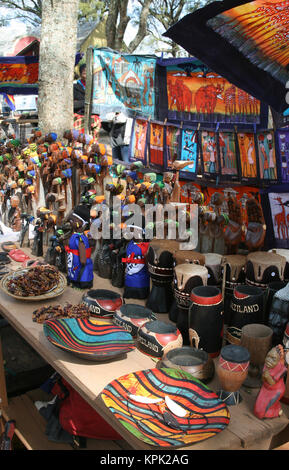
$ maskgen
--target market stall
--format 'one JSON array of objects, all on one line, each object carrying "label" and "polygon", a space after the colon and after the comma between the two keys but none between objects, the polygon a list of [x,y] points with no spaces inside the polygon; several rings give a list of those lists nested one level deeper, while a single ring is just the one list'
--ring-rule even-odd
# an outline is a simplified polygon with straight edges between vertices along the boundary
[{"label": "market stall", "polygon": [[[104,119],[107,113],[124,112],[132,122],[128,163],[113,160],[111,147],[101,142],[98,136],[71,129],[60,136],[53,132],[45,136],[36,128],[25,144],[9,135],[1,147],[1,215],[3,224],[13,230],[13,240],[5,237],[0,258],[0,307],[5,317],[54,368],[60,375],[49,391],[60,397],[56,385],[70,388],[70,398],[76,390],[94,411],[91,436],[95,439],[117,442],[120,435],[135,449],[188,448],[192,449],[271,448],[286,442],[288,387],[287,383],[289,302],[288,291],[289,272],[288,219],[287,208],[288,156],[286,128],[273,129],[267,103],[238,88],[195,58],[163,60],[155,57],[123,54],[107,49],[94,49],[93,54],[93,72],[89,113],[95,113]],[[87,437],[85,429],[63,428],[70,436]],[[68,408],[73,421],[79,419],[77,412]],[[254,346],[260,339],[261,345],[257,355]],[[12,406],[7,416],[14,417]]]}]

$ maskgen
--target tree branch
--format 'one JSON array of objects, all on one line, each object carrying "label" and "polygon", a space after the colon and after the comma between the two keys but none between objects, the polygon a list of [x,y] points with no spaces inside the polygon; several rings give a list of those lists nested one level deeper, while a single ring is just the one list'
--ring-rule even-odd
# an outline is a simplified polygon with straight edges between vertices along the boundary
[{"label": "tree branch", "polygon": [[152,2],[152,0],[144,0],[142,3],[142,8],[140,16],[139,25],[137,33],[134,39],[129,43],[128,48],[129,52],[131,52],[135,51],[147,34],[147,21],[149,14],[149,9]]}]

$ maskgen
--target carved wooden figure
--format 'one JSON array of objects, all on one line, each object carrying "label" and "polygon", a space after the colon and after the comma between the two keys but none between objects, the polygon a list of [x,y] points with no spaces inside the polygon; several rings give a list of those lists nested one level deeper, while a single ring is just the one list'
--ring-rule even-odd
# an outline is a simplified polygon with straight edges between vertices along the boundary
[{"label": "carved wooden figure", "polygon": [[282,412],[280,401],[283,396],[285,391],[284,376],[287,370],[284,363],[284,351],[283,346],[279,344],[268,352],[266,357],[262,375],[262,380],[263,384],[255,402],[254,411],[255,416],[261,419],[266,418],[274,418],[280,416]]}]

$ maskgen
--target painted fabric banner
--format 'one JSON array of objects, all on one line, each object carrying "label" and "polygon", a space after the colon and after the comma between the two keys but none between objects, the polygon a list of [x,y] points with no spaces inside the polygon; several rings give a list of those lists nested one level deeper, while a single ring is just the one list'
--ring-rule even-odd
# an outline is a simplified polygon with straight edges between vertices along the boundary
[{"label": "painted fabric banner", "polygon": [[238,160],[236,146],[235,134],[232,132],[219,132],[218,139],[219,148],[220,166],[220,176],[223,180],[228,179],[232,179],[236,180],[239,176],[238,167]]},{"label": "painted fabric banner", "polygon": [[148,121],[140,118],[135,119],[133,124],[132,129],[131,139],[129,153],[130,151],[130,160],[135,161],[139,160],[143,162],[144,166],[147,162],[147,145],[148,125]]},{"label": "painted fabric banner", "polygon": [[191,129],[182,129],[181,140],[181,146],[180,161],[191,161],[192,163],[182,169],[180,175],[184,174],[189,177],[190,176],[195,176],[197,172],[198,168],[198,158],[199,154],[198,149],[198,131]]},{"label": "painted fabric banner", "polygon": [[269,193],[268,197],[269,197],[273,227],[276,241],[279,245],[281,241],[285,241],[289,239],[289,193]]},{"label": "painted fabric banner", "polygon": [[281,129],[276,131],[276,142],[279,155],[279,159],[280,163],[279,165],[280,169],[280,174],[281,182],[285,183],[289,183],[289,129]]},{"label": "painted fabric banner", "polygon": [[254,133],[243,132],[245,133],[238,133],[237,136],[239,149],[241,168],[241,182],[250,182],[256,181],[258,176],[258,172],[257,155],[255,145],[255,137]]},{"label": "painted fabric banner", "polygon": [[15,94],[37,94],[38,70],[39,68],[38,57],[14,57],[0,57],[0,93]]},{"label": "painted fabric banner", "polygon": [[131,115],[141,114],[142,116],[154,118],[155,112],[155,79],[156,57],[152,56],[148,56],[121,54],[110,50],[102,49],[94,49],[94,63],[93,94],[92,113],[99,114],[101,118],[105,119],[106,114],[110,112],[126,111],[131,113]]},{"label": "painted fabric banner", "polygon": [[254,64],[276,77],[284,83],[289,79],[289,75],[287,67],[289,61],[288,40],[289,5],[287,0],[255,0],[228,10],[208,21],[208,25],[216,32],[225,38],[250,60]]},{"label": "painted fabric banner", "polygon": [[167,169],[172,169],[172,164],[174,161],[179,159],[180,147],[180,142],[181,130],[179,126],[170,125],[166,125],[165,140],[165,153],[166,165]]},{"label": "painted fabric banner", "polygon": [[257,135],[258,148],[259,158],[259,163],[260,179],[270,184],[278,182],[278,177],[277,166],[274,137],[274,131],[266,131],[258,134]]},{"label": "painted fabric banner", "polygon": [[150,122],[149,139],[149,160],[151,167],[164,168],[164,124],[155,122]]},{"label": "painted fabric banner", "polygon": [[[183,17],[163,34],[188,51],[190,55],[202,61],[215,72],[225,78],[231,83],[257,98],[264,104],[269,105],[278,112],[283,112],[288,106],[285,99],[287,91],[284,82],[277,76],[273,76],[270,71],[275,58],[288,55],[287,38],[288,31],[286,23],[288,14],[288,0],[262,0],[248,2],[248,0],[224,0],[216,2],[212,2]],[[236,10],[240,7],[247,16],[242,17],[242,25],[236,21],[236,17],[231,14],[224,26],[217,21],[222,18],[236,6]],[[283,71],[288,77],[287,64],[287,59]],[[237,44],[233,44],[234,38],[238,39]],[[259,51],[265,55],[263,60],[262,55],[259,56]],[[241,14],[237,14],[237,19],[240,20]],[[282,43],[282,49],[276,49]],[[279,33],[281,41],[277,40]],[[265,48],[259,48],[259,44]]]},{"label": "painted fabric banner", "polygon": [[279,248],[289,249],[289,199],[288,184],[281,184],[272,186],[260,191],[262,205],[264,213],[265,221],[267,227],[266,234],[266,249]]},{"label": "painted fabric banner", "polygon": [[203,176],[215,179],[219,173],[218,149],[217,142],[217,134],[212,131],[201,131],[201,156],[202,164]]},{"label": "painted fabric banner", "polygon": [[210,71],[204,71],[204,65],[186,62],[167,67],[168,119],[190,120],[196,122],[241,124],[242,123],[260,123],[261,103],[252,96],[228,82],[226,79],[215,73]]}]

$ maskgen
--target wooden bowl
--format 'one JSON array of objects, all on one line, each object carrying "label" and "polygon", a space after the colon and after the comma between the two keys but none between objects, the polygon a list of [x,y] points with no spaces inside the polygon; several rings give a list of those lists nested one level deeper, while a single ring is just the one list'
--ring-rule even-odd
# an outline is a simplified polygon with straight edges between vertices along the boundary
[{"label": "wooden bowl", "polygon": [[213,378],[215,369],[214,363],[212,359],[206,351],[199,349],[193,348],[189,346],[182,346],[184,347],[174,349],[168,352],[162,359],[157,366],[159,368],[165,367],[172,368],[185,371],[189,373],[199,380],[205,383],[209,382]]}]

